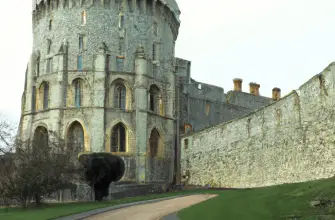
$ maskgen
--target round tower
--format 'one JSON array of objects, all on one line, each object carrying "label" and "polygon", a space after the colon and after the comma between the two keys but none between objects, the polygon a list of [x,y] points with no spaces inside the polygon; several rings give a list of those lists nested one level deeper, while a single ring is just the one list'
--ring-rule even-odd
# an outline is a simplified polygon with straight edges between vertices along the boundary
[{"label": "round tower", "polygon": [[174,48],[180,24],[179,17],[180,13],[176,0],[33,0],[33,49],[27,73],[27,84],[24,94],[22,117],[22,138],[31,138],[38,129],[46,129],[69,143],[74,142],[81,144],[83,151],[100,152],[110,152],[123,158],[127,168],[122,181],[136,181],[140,183],[155,181],[170,181],[173,170],[171,166],[173,160],[174,106]]}]

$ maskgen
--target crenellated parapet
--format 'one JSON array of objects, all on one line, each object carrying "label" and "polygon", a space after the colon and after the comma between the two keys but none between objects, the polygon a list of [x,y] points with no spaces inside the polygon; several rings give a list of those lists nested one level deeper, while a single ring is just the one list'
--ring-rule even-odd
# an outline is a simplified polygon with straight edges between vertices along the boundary
[{"label": "crenellated parapet", "polygon": [[169,1],[174,2],[176,1],[172,0],[107,0],[33,0],[33,11],[32,13],[33,25],[37,25],[44,17],[48,16],[48,18],[52,17],[53,13],[58,10],[79,9],[88,9],[94,7],[99,7],[103,9],[112,9],[127,14],[146,14],[150,16],[154,16],[158,11],[160,14],[169,25],[174,35],[174,41],[177,37],[180,24],[179,16],[180,12],[177,4],[170,4]]}]

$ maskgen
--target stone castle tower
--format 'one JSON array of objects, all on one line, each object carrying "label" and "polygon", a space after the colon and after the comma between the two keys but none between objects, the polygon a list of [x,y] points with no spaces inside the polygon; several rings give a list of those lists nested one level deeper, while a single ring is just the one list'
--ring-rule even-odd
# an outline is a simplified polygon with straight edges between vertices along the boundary
[{"label": "stone castle tower", "polygon": [[180,23],[179,18],[180,12],[175,0],[33,0],[33,49],[26,73],[25,87],[22,102],[22,113],[20,125],[21,139],[31,138],[38,130],[48,134],[52,132],[69,142],[74,141],[81,144],[83,151],[98,152],[110,152],[123,158],[126,165],[126,172],[122,180],[140,183],[161,181],[172,182],[175,156],[174,148],[176,127],[175,122],[175,96],[174,49]]}]

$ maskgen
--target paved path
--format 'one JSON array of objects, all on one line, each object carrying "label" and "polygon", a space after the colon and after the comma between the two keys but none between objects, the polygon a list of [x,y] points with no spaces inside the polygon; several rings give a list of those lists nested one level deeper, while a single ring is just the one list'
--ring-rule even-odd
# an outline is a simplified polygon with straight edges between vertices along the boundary
[{"label": "paved path", "polygon": [[158,220],[165,216],[170,215],[164,218],[165,219],[177,220],[173,216],[168,214],[173,213],[190,206],[207,200],[216,196],[216,195],[203,194],[201,195],[194,195],[177,198],[172,199],[158,202],[149,204],[138,205],[120,209],[115,210],[103,213],[86,218],[86,220],[108,220],[112,219],[129,220]]}]

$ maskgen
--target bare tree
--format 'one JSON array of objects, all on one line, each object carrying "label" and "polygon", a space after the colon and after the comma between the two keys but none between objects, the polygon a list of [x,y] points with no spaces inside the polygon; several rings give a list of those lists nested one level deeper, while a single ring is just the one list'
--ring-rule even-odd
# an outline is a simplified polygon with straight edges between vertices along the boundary
[{"label": "bare tree", "polygon": [[77,157],[81,146],[74,144],[67,144],[55,134],[44,130],[37,132],[32,139],[22,141],[11,136],[11,126],[4,120],[0,122],[0,139],[2,143],[1,150],[2,154],[0,157],[0,198],[10,201],[16,200],[19,201],[22,207],[26,207],[33,201],[37,206],[41,204],[41,197],[58,191],[64,189],[69,189],[73,183],[81,177],[81,167],[78,162]]}]

